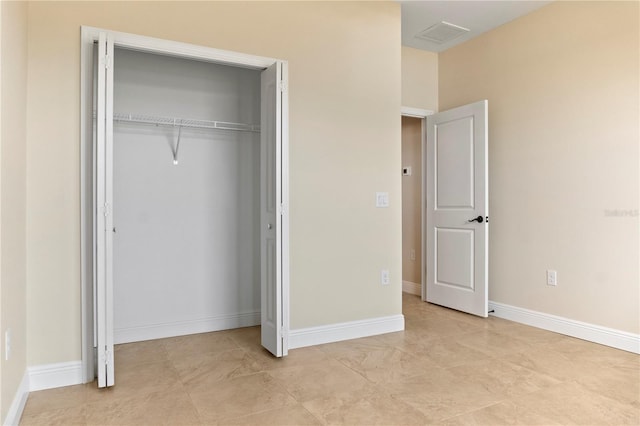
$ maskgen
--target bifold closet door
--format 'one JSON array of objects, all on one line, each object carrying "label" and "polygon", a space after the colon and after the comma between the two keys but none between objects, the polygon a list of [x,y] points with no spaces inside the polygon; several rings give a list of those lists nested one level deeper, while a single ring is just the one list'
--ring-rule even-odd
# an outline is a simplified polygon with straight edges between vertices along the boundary
[{"label": "bifold closet door", "polygon": [[287,346],[284,342],[283,327],[283,306],[282,219],[283,215],[282,190],[282,153],[283,131],[282,125],[283,111],[283,91],[282,76],[283,68],[281,62],[277,62],[262,72],[261,79],[261,271],[261,344],[274,355],[280,357],[287,354]]},{"label": "bifold closet door", "polygon": [[[277,357],[287,355],[288,346],[286,325],[288,320],[288,294],[283,286],[288,277],[288,254],[287,250],[288,222],[285,210],[287,204],[285,170],[287,159],[285,145],[287,130],[283,122],[287,117],[286,80],[286,63],[276,61],[261,72],[261,96],[260,119],[261,123],[260,162],[260,214],[259,231],[262,345]],[[114,142],[113,138],[114,96],[114,39],[119,46],[130,46],[122,34],[105,32],[99,34],[96,80],[95,125],[95,161],[93,166],[94,188],[94,268],[94,344],[98,387],[109,387],[115,385],[114,342],[114,246],[113,204],[114,200]],[[129,43],[142,51],[140,41],[136,39]]]},{"label": "bifold closet door", "polygon": [[113,64],[114,44],[111,34],[100,33],[98,42],[96,122],[96,166],[94,172],[96,202],[95,207],[95,225],[94,234],[96,243],[95,256],[95,280],[94,285],[97,370],[98,387],[113,386],[115,382],[113,344],[114,340],[113,301],[113,221],[112,217],[113,183]]}]

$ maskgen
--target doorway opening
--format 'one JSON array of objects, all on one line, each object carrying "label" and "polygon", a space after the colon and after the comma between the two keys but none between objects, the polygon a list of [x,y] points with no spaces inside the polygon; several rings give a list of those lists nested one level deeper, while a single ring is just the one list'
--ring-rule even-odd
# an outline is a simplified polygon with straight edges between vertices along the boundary
[{"label": "doorway opening", "polygon": [[114,344],[125,343],[257,325],[260,321],[260,71],[116,48],[114,53],[113,200],[113,278]]},{"label": "doorway opening", "polygon": [[424,160],[423,156],[426,131],[426,117],[433,114],[434,111],[403,107],[401,111],[402,127],[402,170],[402,264],[403,268],[402,285],[403,292],[420,296],[425,300],[426,294],[424,287],[425,272],[424,267],[424,253],[423,228],[425,207],[424,202]]},{"label": "doorway opening", "polygon": [[[417,122],[412,123],[415,127],[411,130],[411,123],[405,116],[421,118],[422,153],[421,225],[420,235],[422,243],[421,290],[422,300],[484,317],[488,314],[488,103],[484,100],[437,113],[426,113],[409,108],[403,108],[403,135],[417,134]],[[404,235],[411,225],[404,219],[414,211],[412,195],[403,184],[403,254],[405,262],[413,257],[411,251],[412,247],[405,243]],[[403,161],[414,153],[410,145],[405,147],[403,138]],[[404,291],[417,293],[415,285],[403,285]],[[411,229],[412,234],[406,239],[410,242],[415,241],[415,230]]]},{"label": "doorway opening", "polygon": [[288,139],[287,62],[122,33],[82,27],[81,173],[82,191],[82,352],[84,382],[91,382],[97,375],[99,387],[114,385],[114,344],[261,324],[261,344],[276,356],[287,355],[288,303]]},{"label": "doorway opening", "polygon": [[421,157],[422,153],[422,119],[403,115],[402,120],[402,245],[402,272],[403,292],[421,296],[422,266],[422,236],[421,193],[422,187],[421,183],[422,171]]}]

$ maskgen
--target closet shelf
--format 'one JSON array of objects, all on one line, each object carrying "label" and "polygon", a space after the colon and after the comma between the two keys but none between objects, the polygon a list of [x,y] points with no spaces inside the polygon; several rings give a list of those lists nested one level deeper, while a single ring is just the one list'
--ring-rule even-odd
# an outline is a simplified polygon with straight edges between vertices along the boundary
[{"label": "closet shelf", "polygon": [[167,117],[120,113],[114,113],[113,118],[114,122],[127,122],[143,124],[169,126],[209,129],[241,131],[260,133],[260,126],[251,124],[228,122],[190,119]]}]

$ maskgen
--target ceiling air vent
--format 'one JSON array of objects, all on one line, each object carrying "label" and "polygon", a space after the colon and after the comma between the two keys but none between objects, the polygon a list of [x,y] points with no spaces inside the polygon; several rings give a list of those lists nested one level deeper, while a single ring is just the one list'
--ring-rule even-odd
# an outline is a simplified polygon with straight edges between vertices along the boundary
[{"label": "ceiling air vent", "polygon": [[442,44],[450,41],[463,35],[470,31],[469,29],[442,21],[442,22],[435,24],[416,35],[416,38],[432,42],[438,44]]}]

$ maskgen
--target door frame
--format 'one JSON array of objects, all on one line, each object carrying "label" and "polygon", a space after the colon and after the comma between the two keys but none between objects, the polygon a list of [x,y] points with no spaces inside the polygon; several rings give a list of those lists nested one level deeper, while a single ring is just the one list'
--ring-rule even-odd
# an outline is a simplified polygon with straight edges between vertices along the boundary
[{"label": "door frame", "polygon": [[[94,81],[93,74],[94,44],[98,39],[100,33],[109,33],[117,46],[135,50],[252,69],[262,70],[276,63],[282,64],[283,71],[281,159],[282,193],[281,223],[282,227],[282,328],[289,331],[289,281],[290,277],[289,240],[290,231],[289,224],[289,167],[288,74],[288,62],[278,59],[245,54],[179,42],[113,31],[87,26],[81,26],[80,95],[80,184],[81,198],[80,213],[81,239],[80,243],[81,265],[81,332],[82,378],[84,383],[93,381],[95,376],[94,350],[96,334],[94,330],[95,318],[94,291],[94,257],[95,243],[93,214],[95,201],[93,172],[96,160],[93,150],[93,93]],[[283,350],[286,354],[288,347],[288,337],[286,331],[283,335]]]},{"label": "door frame", "polygon": [[402,106],[401,109],[401,116],[417,118],[421,119],[421,166],[422,170],[421,195],[421,253],[421,299],[426,302],[426,256],[425,252],[426,246],[425,230],[426,224],[426,196],[425,192],[426,184],[425,178],[426,174],[426,163],[424,154],[426,147],[426,133],[427,129],[426,124],[427,117],[436,113],[432,110]]}]

